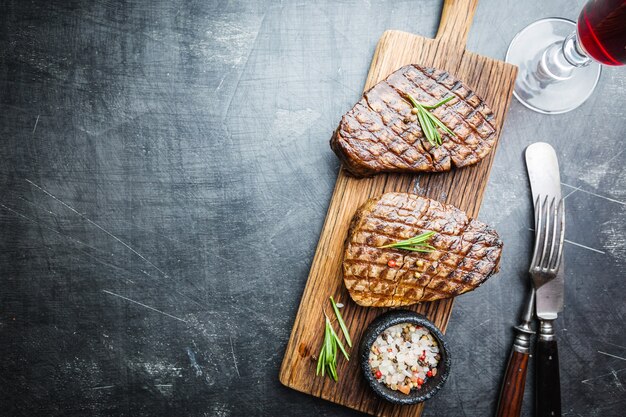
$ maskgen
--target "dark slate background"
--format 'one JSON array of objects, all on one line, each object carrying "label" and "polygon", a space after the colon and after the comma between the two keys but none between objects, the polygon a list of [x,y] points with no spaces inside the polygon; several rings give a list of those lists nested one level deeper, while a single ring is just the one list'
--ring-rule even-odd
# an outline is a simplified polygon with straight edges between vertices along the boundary
[{"label": "dark slate background", "polygon": [[[0,405],[1,416],[230,416],[253,415],[350,416],[358,413],[281,387],[277,375],[339,166],[327,143],[341,116],[359,97],[377,40],[385,29],[395,28],[434,37],[441,8],[441,1],[184,1],[80,2],[82,1],[3,1],[0,7]],[[626,74],[623,68],[605,68],[595,95],[579,109],[559,117],[534,114],[513,100],[479,218],[495,226],[506,243],[501,272],[478,290],[457,299],[448,333],[456,365],[444,390],[427,405],[425,416],[483,416],[492,415],[515,324],[527,286],[526,272],[532,236],[529,191],[522,154],[526,145],[539,140],[551,143],[560,156],[564,192],[567,196],[566,307],[557,324],[560,347],[564,416],[622,416],[626,401],[625,271],[626,173],[624,165]],[[482,0],[467,43],[470,50],[501,60],[515,32],[542,16],[576,17],[584,1],[521,1]],[[532,373],[523,414],[532,415]]]}]

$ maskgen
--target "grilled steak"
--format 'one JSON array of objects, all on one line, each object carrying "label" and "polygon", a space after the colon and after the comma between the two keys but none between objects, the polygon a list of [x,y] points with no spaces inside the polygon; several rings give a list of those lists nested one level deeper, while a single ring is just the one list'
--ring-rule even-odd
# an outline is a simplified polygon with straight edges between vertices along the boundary
[{"label": "grilled steak", "polygon": [[[466,86],[445,71],[413,65],[408,65],[399,69],[364,93],[363,97],[342,119],[330,142],[332,149],[344,163],[347,170],[355,176],[368,176],[381,172],[436,172],[450,170],[452,166],[461,167],[477,163],[489,153],[496,141],[496,130],[493,124],[493,114],[486,104]],[[418,121],[410,121],[412,107],[406,99],[406,94],[410,94],[420,103],[431,105],[450,95],[455,95],[454,99],[431,111],[457,136],[452,136],[440,130],[444,143],[436,148],[426,140]]]},{"label": "grilled steak", "polygon": [[[453,297],[474,289],[486,281],[489,276],[497,272],[502,248],[502,243],[495,231],[479,221],[468,218],[464,212],[452,206],[419,196],[405,193],[387,193],[378,198],[372,198],[359,208],[352,221],[347,238],[343,264],[344,282],[353,300],[359,305],[383,307],[401,306]],[[384,245],[411,238],[427,231],[435,231],[428,243],[437,249],[433,252],[423,253],[394,248],[379,248]]]}]

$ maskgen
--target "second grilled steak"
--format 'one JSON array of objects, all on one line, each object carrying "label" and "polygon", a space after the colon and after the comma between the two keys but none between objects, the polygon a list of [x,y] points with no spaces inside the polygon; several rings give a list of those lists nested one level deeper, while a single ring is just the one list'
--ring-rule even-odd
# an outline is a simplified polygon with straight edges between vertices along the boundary
[{"label": "second grilled steak", "polygon": [[[381,172],[436,172],[450,170],[452,166],[461,167],[476,163],[487,155],[495,145],[497,136],[492,112],[482,99],[461,82],[445,71],[413,65],[408,65],[399,69],[364,93],[363,97],[342,119],[331,140],[331,147],[344,163],[347,170],[355,176],[368,176]],[[404,97],[410,93],[419,103],[431,105],[450,95],[455,95],[454,99],[431,112],[456,134],[455,136],[442,133],[443,144],[436,148],[427,141],[418,122],[410,120],[412,107]]]},{"label": "second grilled steak", "polygon": [[[473,290],[498,270],[502,247],[502,242],[495,231],[484,223],[468,218],[464,212],[452,206],[419,196],[405,193],[387,193],[378,198],[371,199],[359,208],[352,221],[346,243],[343,265],[344,282],[353,300],[359,305],[383,307],[401,306],[451,297]],[[428,242],[437,249],[429,253],[412,252],[401,249],[379,247],[410,238],[428,231],[436,232]]]}]

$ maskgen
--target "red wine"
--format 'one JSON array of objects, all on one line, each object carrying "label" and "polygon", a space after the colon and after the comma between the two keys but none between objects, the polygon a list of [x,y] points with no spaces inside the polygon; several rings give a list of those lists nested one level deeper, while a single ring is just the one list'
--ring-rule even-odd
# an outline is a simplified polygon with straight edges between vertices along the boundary
[{"label": "red wine", "polygon": [[583,9],[578,19],[578,35],[581,45],[587,54],[601,63],[607,65],[626,65],[626,0],[590,0]]}]

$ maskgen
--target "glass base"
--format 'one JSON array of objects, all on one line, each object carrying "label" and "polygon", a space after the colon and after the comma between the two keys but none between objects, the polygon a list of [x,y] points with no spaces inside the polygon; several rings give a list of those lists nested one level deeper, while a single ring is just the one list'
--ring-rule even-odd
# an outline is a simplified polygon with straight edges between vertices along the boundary
[{"label": "glass base", "polygon": [[570,20],[559,18],[548,18],[534,22],[519,32],[514,38],[509,46],[505,60],[509,63],[519,66],[519,70],[514,90],[514,96],[525,106],[535,111],[546,114],[558,114],[570,111],[578,107],[590,97],[598,81],[601,71],[601,66],[593,61],[583,67],[574,67],[567,78],[552,78],[538,70],[540,63],[547,48],[554,44],[561,44],[565,38],[576,30],[576,24]]}]

